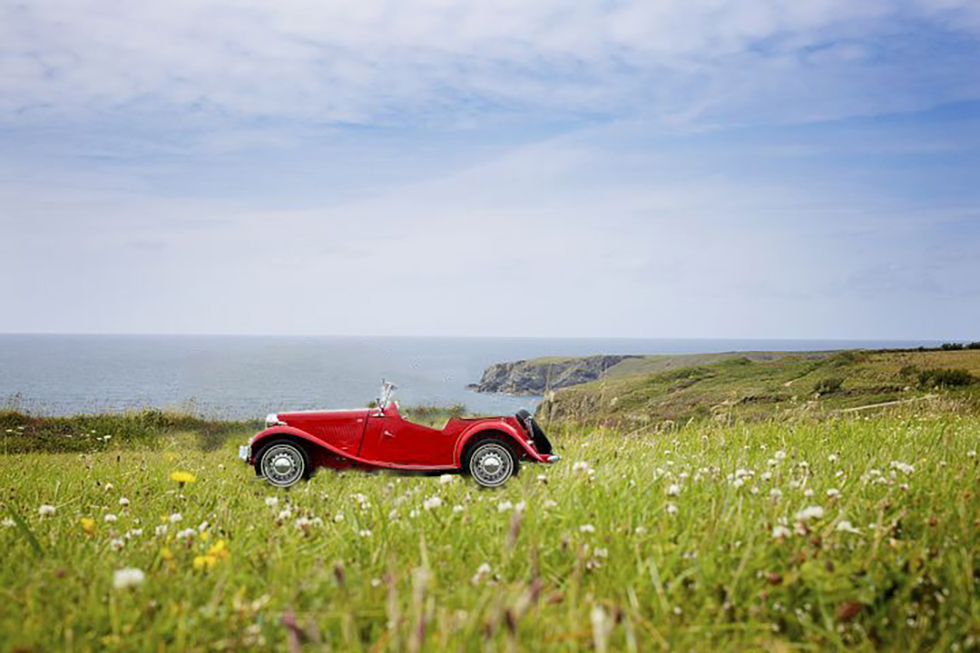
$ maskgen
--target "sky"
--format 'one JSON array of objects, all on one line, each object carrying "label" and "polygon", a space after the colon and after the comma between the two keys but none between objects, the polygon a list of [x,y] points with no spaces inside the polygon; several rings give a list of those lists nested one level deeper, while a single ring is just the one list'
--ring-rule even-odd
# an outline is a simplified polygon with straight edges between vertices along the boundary
[{"label": "sky", "polygon": [[468,2],[453,0],[0,0],[0,274],[5,281],[0,332],[171,333],[980,340],[980,4],[975,0],[512,0]]}]

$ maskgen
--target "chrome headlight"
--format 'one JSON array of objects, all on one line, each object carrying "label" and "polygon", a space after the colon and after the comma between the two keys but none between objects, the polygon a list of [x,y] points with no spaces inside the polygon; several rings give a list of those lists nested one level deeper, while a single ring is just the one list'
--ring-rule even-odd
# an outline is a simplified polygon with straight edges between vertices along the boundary
[{"label": "chrome headlight", "polygon": [[271,413],[266,416],[265,423],[267,428],[279,425],[284,425],[285,423],[279,420],[277,413]]}]

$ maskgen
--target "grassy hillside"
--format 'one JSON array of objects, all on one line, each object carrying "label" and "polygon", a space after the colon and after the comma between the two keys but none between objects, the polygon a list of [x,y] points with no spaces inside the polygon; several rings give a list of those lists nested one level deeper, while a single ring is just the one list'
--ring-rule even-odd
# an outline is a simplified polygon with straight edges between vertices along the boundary
[{"label": "grassy hillside", "polygon": [[863,411],[868,406],[893,402],[956,401],[969,408],[980,404],[980,350],[942,351],[843,351],[828,356],[782,355],[772,360],[753,360],[747,357],[731,357],[714,364],[700,364],[663,371],[635,373],[645,359],[626,360],[620,365],[631,366],[594,382],[557,391],[540,404],[538,415],[548,420],[571,419],[580,422],[642,424],[685,421],[699,417],[756,419],[779,414],[826,413],[845,410]]},{"label": "grassy hillside", "polygon": [[557,427],[551,435],[566,459],[554,466],[528,468],[499,491],[479,491],[468,479],[326,472],[286,492],[253,480],[253,471],[236,460],[233,442],[203,452],[191,438],[163,438],[158,449],[116,447],[90,453],[0,455],[4,487],[2,498],[0,648],[13,651],[393,651],[924,650],[973,650],[979,637],[980,495],[975,491],[980,417],[911,415],[868,419],[847,418],[739,425],[699,424],[674,437],[633,437],[601,428]]}]

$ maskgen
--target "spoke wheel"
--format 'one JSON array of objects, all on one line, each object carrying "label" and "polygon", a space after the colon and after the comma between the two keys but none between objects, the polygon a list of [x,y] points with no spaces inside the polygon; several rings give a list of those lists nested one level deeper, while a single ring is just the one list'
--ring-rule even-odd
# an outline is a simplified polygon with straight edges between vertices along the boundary
[{"label": "spoke wheel", "polygon": [[277,487],[288,487],[293,485],[303,478],[307,466],[305,453],[296,445],[288,442],[281,442],[270,445],[262,454],[260,465],[262,474],[271,484]]},{"label": "spoke wheel", "polygon": [[516,464],[514,455],[507,446],[499,442],[492,441],[477,445],[469,459],[469,471],[476,482],[480,485],[486,487],[498,487],[502,485],[513,475]]}]

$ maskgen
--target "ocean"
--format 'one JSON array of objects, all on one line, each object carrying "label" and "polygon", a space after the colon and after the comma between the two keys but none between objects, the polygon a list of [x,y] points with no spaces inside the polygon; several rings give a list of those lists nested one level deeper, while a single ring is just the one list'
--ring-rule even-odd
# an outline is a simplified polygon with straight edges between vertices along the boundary
[{"label": "ocean", "polygon": [[328,408],[362,407],[375,398],[383,377],[399,386],[395,397],[403,405],[427,404],[436,405],[465,404],[470,411],[488,414],[510,414],[523,407],[533,410],[540,398],[482,394],[465,389],[467,384],[478,381],[485,367],[492,363],[555,355],[691,353],[762,350],[794,351],[857,348],[936,346],[932,341],[634,339],[326,337],[0,334],[0,406],[46,415],[125,411],[144,408],[182,409],[213,418],[254,418],[276,411]]}]

